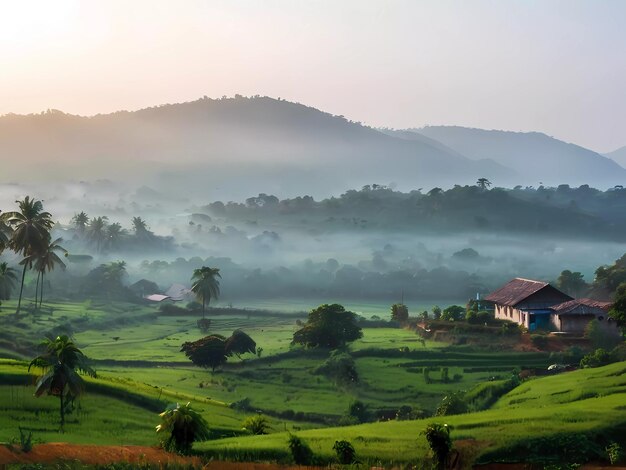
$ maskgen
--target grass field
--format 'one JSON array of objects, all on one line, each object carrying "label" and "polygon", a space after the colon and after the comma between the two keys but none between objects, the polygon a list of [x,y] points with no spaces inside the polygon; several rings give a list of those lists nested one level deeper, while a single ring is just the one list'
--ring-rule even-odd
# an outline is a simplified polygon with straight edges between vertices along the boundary
[{"label": "grass field", "polygon": [[[0,442],[18,437],[18,426],[32,430],[36,440],[84,443],[117,444],[155,444],[157,414],[168,402],[191,402],[208,420],[216,438],[197,447],[211,456],[287,459],[286,432],[296,432],[308,441],[319,456],[330,459],[335,439],[348,439],[367,462],[409,462],[426,456],[425,442],[420,433],[430,421],[443,419],[383,422],[336,428],[353,400],[363,401],[373,416],[388,416],[405,404],[430,416],[444,396],[459,390],[472,390],[511,376],[512,371],[521,367],[545,368],[551,363],[547,353],[506,352],[509,343],[503,342],[496,352],[432,341],[423,341],[412,331],[396,328],[363,328],[363,338],[350,345],[348,351],[354,359],[360,381],[347,387],[314,372],[328,358],[328,352],[293,351],[290,345],[297,319],[283,311],[245,314],[238,310],[211,316],[211,332],[227,335],[241,327],[264,349],[261,358],[248,354],[241,360],[232,358],[224,368],[214,373],[193,366],[180,351],[181,344],[204,336],[196,327],[197,316],[159,316],[156,306],[88,301],[84,302],[49,302],[43,312],[14,319],[12,302],[6,302],[0,312],[0,357],[30,359],[35,353],[37,344],[44,336],[68,332],[93,362],[100,378],[88,381],[87,393],[78,411],[70,419],[64,433],[58,433],[57,414],[58,401],[52,397],[32,398],[32,381],[23,362],[0,361]],[[444,418],[453,428],[453,439],[476,439],[475,451],[486,455],[516,445],[523,436],[540,436],[615,428],[625,422],[626,364],[527,381],[503,397],[488,411]],[[272,428],[270,436],[254,437],[242,436],[242,421],[256,411],[268,414]],[[230,403],[247,402],[246,412],[229,407]],[[442,369],[447,367],[449,380],[443,380]],[[494,345],[503,341],[502,337],[493,337]],[[430,369],[427,380],[423,368]]]}]

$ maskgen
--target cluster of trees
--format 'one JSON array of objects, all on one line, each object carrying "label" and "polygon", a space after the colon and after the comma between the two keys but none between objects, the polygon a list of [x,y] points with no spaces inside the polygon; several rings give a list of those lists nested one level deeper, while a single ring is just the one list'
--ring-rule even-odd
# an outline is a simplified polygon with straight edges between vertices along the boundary
[{"label": "cluster of trees", "polygon": [[347,343],[358,339],[362,337],[362,331],[357,322],[357,317],[355,313],[348,311],[340,304],[323,304],[309,312],[307,320],[303,327],[294,333],[292,344],[298,344],[308,347],[321,347],[333,349],[341,347]]},{"label": "cluster of trees", "polygon": [[241,221],[297,218],[300,224],[303,218],[313,219],[326,230],[373,228],[384,230],[403,228],[414,231],[453,229],[460,231],[475,231],[479,230],[552,233],[573,236],[601,236],[612,239],[626,233],[626,222],[622,221],[621,212],[626,199],[626,188],[616,187],[603,192],[584,185],[576,189],[563,184],[557,188],[532,187],[508,189],[496,187],[490,190],[491,182],[481,177],[475,185],[455,186],[447,191],[437,187],[425,192],[420,189],[406,193],[378,184],[366,185],[360,190],[349,190],[340,196],[317,201],[308,196],[280,200],[275,196],[262,193],[255,197],[250,197],[243,203],[215,201],[202,209],[217,216]]},{"label": "cluster of trees", "polygon": [[[59,238],[52,240],[51,231],[53,224],[52,215],[44,210],[42,202],[27,196],[22,200],[15,201],[18,205],[18,211],[5,212],[0,214],[0,254],[7,248],[22,258],[19,263],[22,267],[19,296],[16,315],[20,314],[22,301],[24,283],[27,270],[35,269],[37,276],[37,284],[35,292],[35,308],[43,304],[44,276],[57,267],[66,268],[59,254],[67,255],[67,251],[60,245],[63,239]],[[0,266],[0,300],[7,300],[11,295],[17,281],[16,270],[3,262]]]},{"label": "cluster of trees", "polygon": [[132,218],[130,230],[126,229],[118,222],[110,223],[107,216],[95,216],[91,218],[82,210],[72,218],[68,232],[73,243],[83,247],[87,247],[99,253],[126,251],[139,248],[143,251],[154,249],[170,250],[173,246],[173,238],[158,236],[150,231],[145,220],[137,216]]}]

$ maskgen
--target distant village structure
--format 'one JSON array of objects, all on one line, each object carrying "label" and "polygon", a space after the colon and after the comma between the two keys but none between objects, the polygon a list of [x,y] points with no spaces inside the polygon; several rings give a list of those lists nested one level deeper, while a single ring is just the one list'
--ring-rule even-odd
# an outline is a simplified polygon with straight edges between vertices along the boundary
[{"label": "distant village structure", "polygon": [[483,299],[494,304],[495,318],[512,321],[532,331],[540,329],[582,334],[591,320],[596,319],[603,324],[608,331],[618,333],[618,328],[614,321],[607,314],[612,304],[587,298],[575,299],[557,289],[548,283],[528,279],[516,278]]}]

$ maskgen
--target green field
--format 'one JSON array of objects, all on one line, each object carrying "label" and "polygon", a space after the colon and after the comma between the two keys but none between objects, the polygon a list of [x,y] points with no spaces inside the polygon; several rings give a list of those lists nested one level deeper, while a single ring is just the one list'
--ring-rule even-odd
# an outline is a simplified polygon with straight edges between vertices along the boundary
[{"label": "green field", "polygon": [[[204,336],[196,327],[197,315],[161,316],[154,305],[99,302],[49,302],[41,313],[25,315],[15,322],[12,302],[5,302],[0,319],[5,328],[0,333],[0,356],[29,360],[35,353],[37,343],[46,335],[68,332],[92,361],[99,379],[88,379],[87,393],[62,433],[58,431],[57,400],[52,397],[33,398],[33,378],[26,375],[27,362],[0,361],[0,441],[8,441],[19,436],[18,426],[31,431],[38,441],[113,444],[156,444],[157,413],[169,403],[191,401],[211,425],[215,439],[195,446],[200,451],[214,457],[287,460],[286,432],[299,433],[325,461],[331,458],[334,440],[349,439],[363,458],[372,463],[409,462],[425,458],[427,452],[421,432],[431,420],[452,424],[454,440],[476,439],[476,454],[470,458],[498,459],[507,448],[515,456],[515,445],[529,436],[552,436],[556,434],[613,430],[625,423],[626,363],[598,369],[580,371],[526,381],[496,402],[490,409],[475,413],[413,421],[390,421],[339,427],[354,399],[366,404],[372,420],[393,418],[400,407],[405,406],[431,417],[443,397],[459,390],[478,392],[511,377],[512,371],[527,367],[545,369],[551,362],[547,353],[524,353],[509,351],[513,340],[490,332],[491,351],[470,346],[452,346],[443,342],[424,341],[412,331],[388,327],[363,329],[363,338],[351,344],[347,351],[353,357],[359,377],[358,384],[344,385],[314,371],[327,359],[329,352],[294,349],[290,343],[298,318],[283,311],[243,312],[239,310],[208,316],[212,321],[210,332],[229,335],[236,329],[243,329],[264,349],[261,357],[245,354],[241,360],[234,358],[215,373],[193,366],[180,351],[181,344]],[[267,415],[272,427],[270,436],[242,436],[242,421],[257,411]],[[234,403],[245,403],[244,409],[229,407]],[[443,369],[447,368],[448,380],[444,380]]]}]

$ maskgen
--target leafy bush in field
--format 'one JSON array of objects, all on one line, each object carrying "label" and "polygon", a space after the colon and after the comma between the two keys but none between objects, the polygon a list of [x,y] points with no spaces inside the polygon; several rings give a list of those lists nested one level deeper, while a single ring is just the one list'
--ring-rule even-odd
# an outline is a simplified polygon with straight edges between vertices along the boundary
[{"label": "leafy bush in field", "polygon": [[251,434],[256,435],[261,435],[268,434],[268,431],[271,429],[267,418],[261,415],[255,415],[245,419],[242,425],[243,429]]},{"label": "leafy bush in field", "polygon": [[458,391],[444,396],[435,413],[436,416],[445,416],[449,415],[460,414],[468,412],[468,404],[464,396],[464,392]]},{"label": "leafy bush in field", "polygon": [[156,433],[162,433],[163,435],[161,442],[163,448],[169,452],[176,452],[184,455],[190,453],[192,446],[194,442],[208,440],[210,436],[210,431],[207,423],[199,413],[192,409],[189,402],[185,405],[171,405],[160,415],[162,422],[156,429]]},{"label": "leafy bush in field", "polygon": [[318,347],[337,348],[362,337],[363,335],[361,329],[357,324],[357,320],[356,315],[352,312],[346,311],[342,305],[336,304],[324,304],[312,310],[309,314],[307,321],[304,327],[294,333],[292,344],[300,344],[310,347]]},{"label": "leafy bush in field", "polygon": [[366,404],[357,400],[352,402],[349,406],[347,415],[357,420],[358,423],[364,423],[368,421],[369,417],[369,411]]},{"label": "leafy bush in field", "polygon": [[359,379],[354,359],[349,354],[337,351],[333,351],[329,358],[320,366],[313,371],[314,374],[321,374],[335,381],[336,383],[344,385],[349,385],[358,383]]},{"label": "leafy bush in field", "polygon": [[296,435],[290,434],[288,440],[288,446],[292,456],[294,463],[298,465],[311,465],[313,462],[313,453],[309,446],[300,438]]},{"label": "leafy bush in field", "polygon": [[530,338],[533,345],[539,349],[544,349],[548,344],[548,339],[546,335],[540,334],[532,334]]},{"label": "leafy bush in field", "polygon": [[602,348],[598,348],[593,352],[586,355],[581,359],[580,363],[580,367],[585,368],[592,368],[607,365],[613,362],[611,355],[609,352]]},{"label": "leafy bush in field", "polygon": [[617,443],[613,442],[605,448],[611,465],[614,465],[618,463],[622,460],[623,452],[621,446]]},{"label": "leafy bush in field", "polygon": [[457,305],[452,305],[443,310],[441,315],[441,319],[445,321],[458,321],[462,320],[465,314],[465,308]]},{"label": "leafy bush in field", "polygon": [[450,432],[449,428],[446,424],[430,423],[422,434],[425,435],[430,448],[433,453],[433,456],[437,469],[442,469],[446,468],[448,458],[452,449],[452,441],[450,437]]},{"label": "leafy bush in field", "polygon": [[407,405],[403,405],[396,411],[395,419],[401,421],[405,420],[409,420],[420,419],[425,417],[425,412],[422,410],[416,410],[411,407]]},{"label": "leafy bush in field", "polygon": [[356,462],[356,453],[354,448],[349,441],[342,440],[334,442],[333,449],[336,453],[339,463],[343,465],[348,465]]}]

